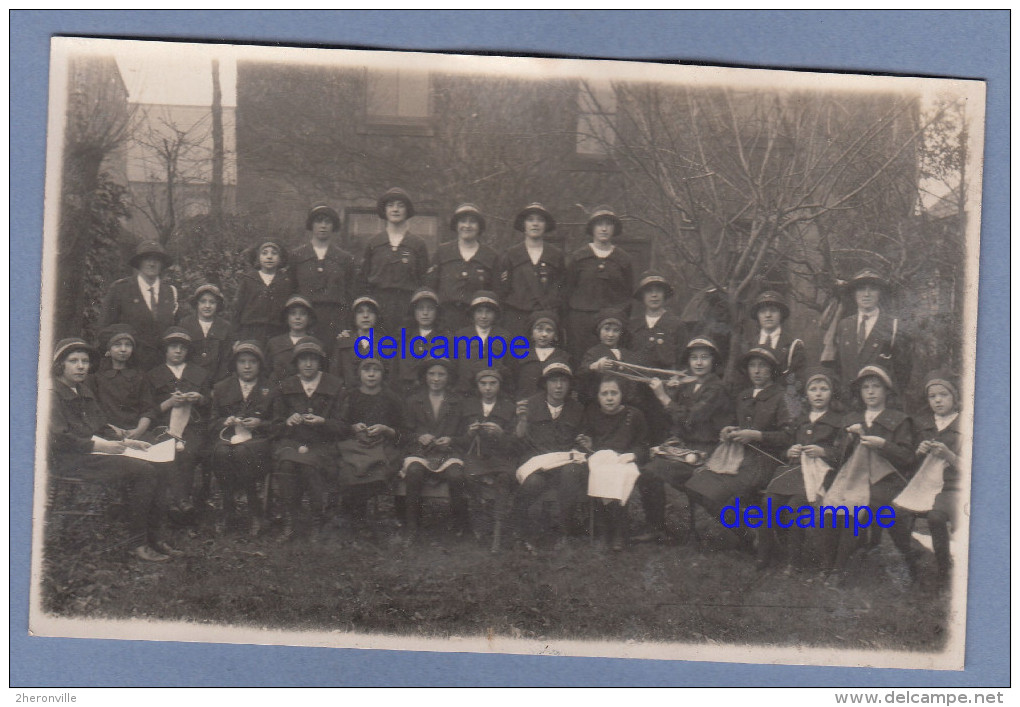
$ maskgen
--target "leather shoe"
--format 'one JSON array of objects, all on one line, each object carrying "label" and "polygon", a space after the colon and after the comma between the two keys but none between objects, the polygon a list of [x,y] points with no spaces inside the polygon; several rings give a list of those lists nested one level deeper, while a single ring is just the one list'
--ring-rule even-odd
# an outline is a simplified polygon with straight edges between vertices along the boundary
[{"label": "leather shoe", "polygon": [[180,556],[184,555],[184,552],[178,549],[174,548],[164,541],[160,541],[152,545],[154,549],[163,554],[169,556]]},{"label": "leather shoe", "polygon": [[149,562],[162,562],[166,561],[170,558],[145,544],[134,549],[133,554],[136,558]]}]

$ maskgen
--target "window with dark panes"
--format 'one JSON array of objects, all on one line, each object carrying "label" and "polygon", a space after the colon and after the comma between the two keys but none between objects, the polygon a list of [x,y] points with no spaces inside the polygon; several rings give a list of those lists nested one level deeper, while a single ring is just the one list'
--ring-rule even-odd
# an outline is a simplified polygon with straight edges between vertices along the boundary
[{"label": "window with dark panes", "polygon": [[366,77],[366,128],[383,128],[410,129],[413,133],[430,128],[431,107],[430,102],[430,78],[428,73],[388,70],[378,70],[368,69]]},{"label": "window with dark panes", "polygon": [[578,94],[578,114],[576,151],[579,156],[604,157],[610,155],[615,144],[615,126],[617,103],[615,90],[609,81],[588,80],[580,84]]}]

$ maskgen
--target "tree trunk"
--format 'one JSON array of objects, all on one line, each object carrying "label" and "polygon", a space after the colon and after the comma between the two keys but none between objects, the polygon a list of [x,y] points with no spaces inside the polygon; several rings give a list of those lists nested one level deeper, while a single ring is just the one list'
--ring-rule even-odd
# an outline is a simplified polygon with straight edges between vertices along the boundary
[{"label": "tree trunk", "polygon": [[212,159],[212,178],[210,190],[210,215],[217,226],[222,223],[223,211],[223,198],[224,186],[223,179],[224,157],[224,145],[219,64],[215,58],[212,62],[212,142],[213,146]]}]

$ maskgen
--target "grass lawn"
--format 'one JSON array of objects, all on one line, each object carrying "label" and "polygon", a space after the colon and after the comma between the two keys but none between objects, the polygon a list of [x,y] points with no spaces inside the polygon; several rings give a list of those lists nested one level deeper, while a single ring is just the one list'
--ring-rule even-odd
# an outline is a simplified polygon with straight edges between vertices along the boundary
[{"label": "grass lawn", "polygon": [[[302,536],[280,545],[269,534],[252,540],[242,533],[214,534],[212,518],[203,518],[195,528],[175,531],[172,542],[187,555],[161,564],[129,559],[125,548],[103,550],[114,529],[93,530],[84,544],[49,532],[42,591],[44,612],[63,617],[144,618],[277,629],[374,632],[425,637],[490,635],[539,639],[592,639],[816,646],[852,649],[942,650],[946,642],[948,599],[932,590],[932,556],[927,555],[921,587],[911,586],[899,556],[886,536],[878,552],[854,557],[850,582],[841,589],[827,588],[817,573],[755,572],[753,558],[738,551],[729,533],[702,516],[708,536],[701,545],[635,545],[615,553],[580,536],[563,547],[508,548],[495,556],[475,537],[457,538],[445,529],[445,504],[428,503],[422,539],[412,546],[401,543],[387,507],[362,524],[331,527],[315,545]],[[631,509],[631,518],[641,518],[640,509]]]}]

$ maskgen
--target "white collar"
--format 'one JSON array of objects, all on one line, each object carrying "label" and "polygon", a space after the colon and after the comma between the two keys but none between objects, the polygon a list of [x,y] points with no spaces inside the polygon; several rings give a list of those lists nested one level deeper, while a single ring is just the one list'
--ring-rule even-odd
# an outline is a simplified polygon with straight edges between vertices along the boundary
[{"label": "white collar", "polygon": [[948,427],[958,416],[958,411],[945,416],[934,415],[934,420],[938,431],[942,431]]},{"label": "white collar", "polygon": [[324,259],[328,251],[330,245],[328,241],[325,245],[319,245],[313,240],[311,244],[319,260]]},{"label": "white collar", "polygon": [[150,284],[144,280],[140,273],[137,277],[138,284],[140,289],[143,294],[148,295],[149,293],[149,289],[152,287],[158,299],[160,290],[161,278],[157,278],[154,283]]},{"label": "white collar", "polygon": [[257,271],[260,277],[264,284],[268,286],[273,282],[278,271],[271,274],[264,273],[261,269]]},{"label": "white collar", "polygon": [[827,410],[822,411],[818,411],[810,410],[808,415],[810,422],[814,423],[819,419],[826,414]]},{"label": "white collar", "polygon": [[496,403],[496,401],[489,403],[482,401],[481,403],[483,414],[484,416],[488,417],[491,413]]},{"label": "white collar", "polygon": [[299,380],[307,396],[311,396],[316,390],[321,381],[322,373],[321,371],[317,373],[315,378],[309,381],[299,377]]},{"label": "white collar", "polygon": [[760,330],[759,341],[759,345],[767,345],[772,348],[776,348],[782,331],[781,326],[770,333],[766,333],[764,330]]},{"label": "white collar", "polygon": [[486,340],[491,333],[491,327],[484,331],[475,324],[475,329],[479,337]]},{"label": "white collar", "polygon": [[553,347],[548,347],[540,348],[536,347],[534,350],[537,358],[542,362],[548,359],[549,356],[554,352],[555,348]]},{"label": "white collar", "polygon": [[645,314],[646,325],[650,328],[654,327],[661,318],[665,313],[665,310],[656,315]]},{"label": "white collar", "polygon": [[469,246],[462,241],[458,239],[458,249],[461,256],[465,262],[469,262],[477,253],[480,248],[480,244],[477,240],[473,242],[473,246]]},{"label": "white collar", "polygon": [[615,249],[615,245],[610,245],[608,249],[603,251],[596,248],[595,244],[590,242],[588,245],[591,250],[596,257],[603,259],[609,257]]},{"label": "white collar", "polygon": [[196,318],[204,334],[207,336],[211,327],[213,323],[212,319],[211,321],[204,321],[200,318]]},{"label": "white collar", "polygon": [[186,363],[181,363],[183,364],[175,365],[165,364],[171,371],[174,375],[177,380],[181,379]]}]

